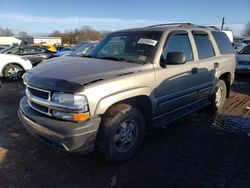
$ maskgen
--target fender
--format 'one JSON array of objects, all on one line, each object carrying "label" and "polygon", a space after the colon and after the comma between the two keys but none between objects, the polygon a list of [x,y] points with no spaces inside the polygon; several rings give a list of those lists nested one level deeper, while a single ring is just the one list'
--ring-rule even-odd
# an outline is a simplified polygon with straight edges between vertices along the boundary
[{"label": "fender", "polygon": [[116,93],[113,94],[105,97],[101,99],[98,103],[95,111],[95,115],[100,115],[105,113],[108,108],[114,104],[127,99],[138,96],[142,96],[142,95],[150,97],[151,93],[152,93],[152,89],[149,87],[138,87],[140,88],[135,88],[123,91]]}]

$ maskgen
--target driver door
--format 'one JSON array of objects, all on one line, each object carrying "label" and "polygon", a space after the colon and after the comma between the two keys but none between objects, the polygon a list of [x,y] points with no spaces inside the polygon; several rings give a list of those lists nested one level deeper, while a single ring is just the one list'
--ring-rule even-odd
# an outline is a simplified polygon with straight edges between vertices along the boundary
[{"label": "driver door", "polygon": [[167,65],[164,67],[160,67],[155,70],[156,82],[157,86],[156,93],[157,103],[156,116],[163,116],[168,114],[174,111],[184,108],[190,104],[197,100],[198,90],[197,72],[198,68],[198,63],[194,59],[192,46],[190,42],[189,35],[187,31],[177,31],[169,34],[164,46],[163,53],[161,57],[163,59],[167,57],[168,52],[183,52],[185,56],[186,62],[185,64]]}]

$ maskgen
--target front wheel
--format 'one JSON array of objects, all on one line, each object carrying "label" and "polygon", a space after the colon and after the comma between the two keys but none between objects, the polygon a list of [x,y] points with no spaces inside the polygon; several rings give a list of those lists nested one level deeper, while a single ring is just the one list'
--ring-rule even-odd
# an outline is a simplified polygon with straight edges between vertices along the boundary
[{"label": "front wheel", "polygon": [[4,77],[10,80],[11,81],[16,81],[21,79],[22,75],[24,72],[24,71],[20,66],[14,65],[10,65],[6,67],[4,71]]},{"label": "front wheel", "polygon": [[99,134],[99,146],[102,145],[101,150],[105,155],[109,162],[119,162],[127,160],[131,158],[138,150],[143,142],[145,129],[145,123],[144,118],[142,114],[138,109],[126,104],[118,104],[110,109],[104,116]]},{"label": "front wheel", "polygon": [[226,98],[227,89],[226,86],[225,82],[222,80],[218,80],[217,84],[216,85],[215,90],[211,98],[211,102],[210,109],[212,112],[217,112],[221,110],[224,105]]}]

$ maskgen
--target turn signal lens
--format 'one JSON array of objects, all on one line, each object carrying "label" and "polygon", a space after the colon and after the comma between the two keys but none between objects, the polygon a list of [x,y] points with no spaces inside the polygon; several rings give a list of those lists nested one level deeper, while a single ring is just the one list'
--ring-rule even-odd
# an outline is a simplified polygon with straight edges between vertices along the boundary
[{"label": "turn signal lens", "polygon": [[89,118],[89,114],[87,111],[87,113],[73,114],[72,113],[72,117],[73,121],[80,121],[87,120]]},{"label": "turn signal lens", "polygon": [[79,113],[71,113],[63,112],[55,110],[52,111],[53,116],[61,119],[72,121],[81,122],[79,121],[84,121],[88,119],[89,119],[90,115],[89,112]]}]

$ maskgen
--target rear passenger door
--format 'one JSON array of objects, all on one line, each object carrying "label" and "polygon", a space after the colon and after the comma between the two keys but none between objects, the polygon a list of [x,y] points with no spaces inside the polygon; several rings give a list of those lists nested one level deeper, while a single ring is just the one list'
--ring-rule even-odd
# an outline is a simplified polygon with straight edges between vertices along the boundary
[{"label": "rear passenger door", "polygon": [[213,85],[215,81],[215,74],[217,66],[219,66],[219,62],[217,62],[217,59],[215,55],[215,51],[214,49],[208,33],[203,31],[192,31],[193,36],[196,46],[198,57],[199,58],[198,65],[198,80],[197,78],[198,86],[198,99],[208,98],[212,90]]}]

